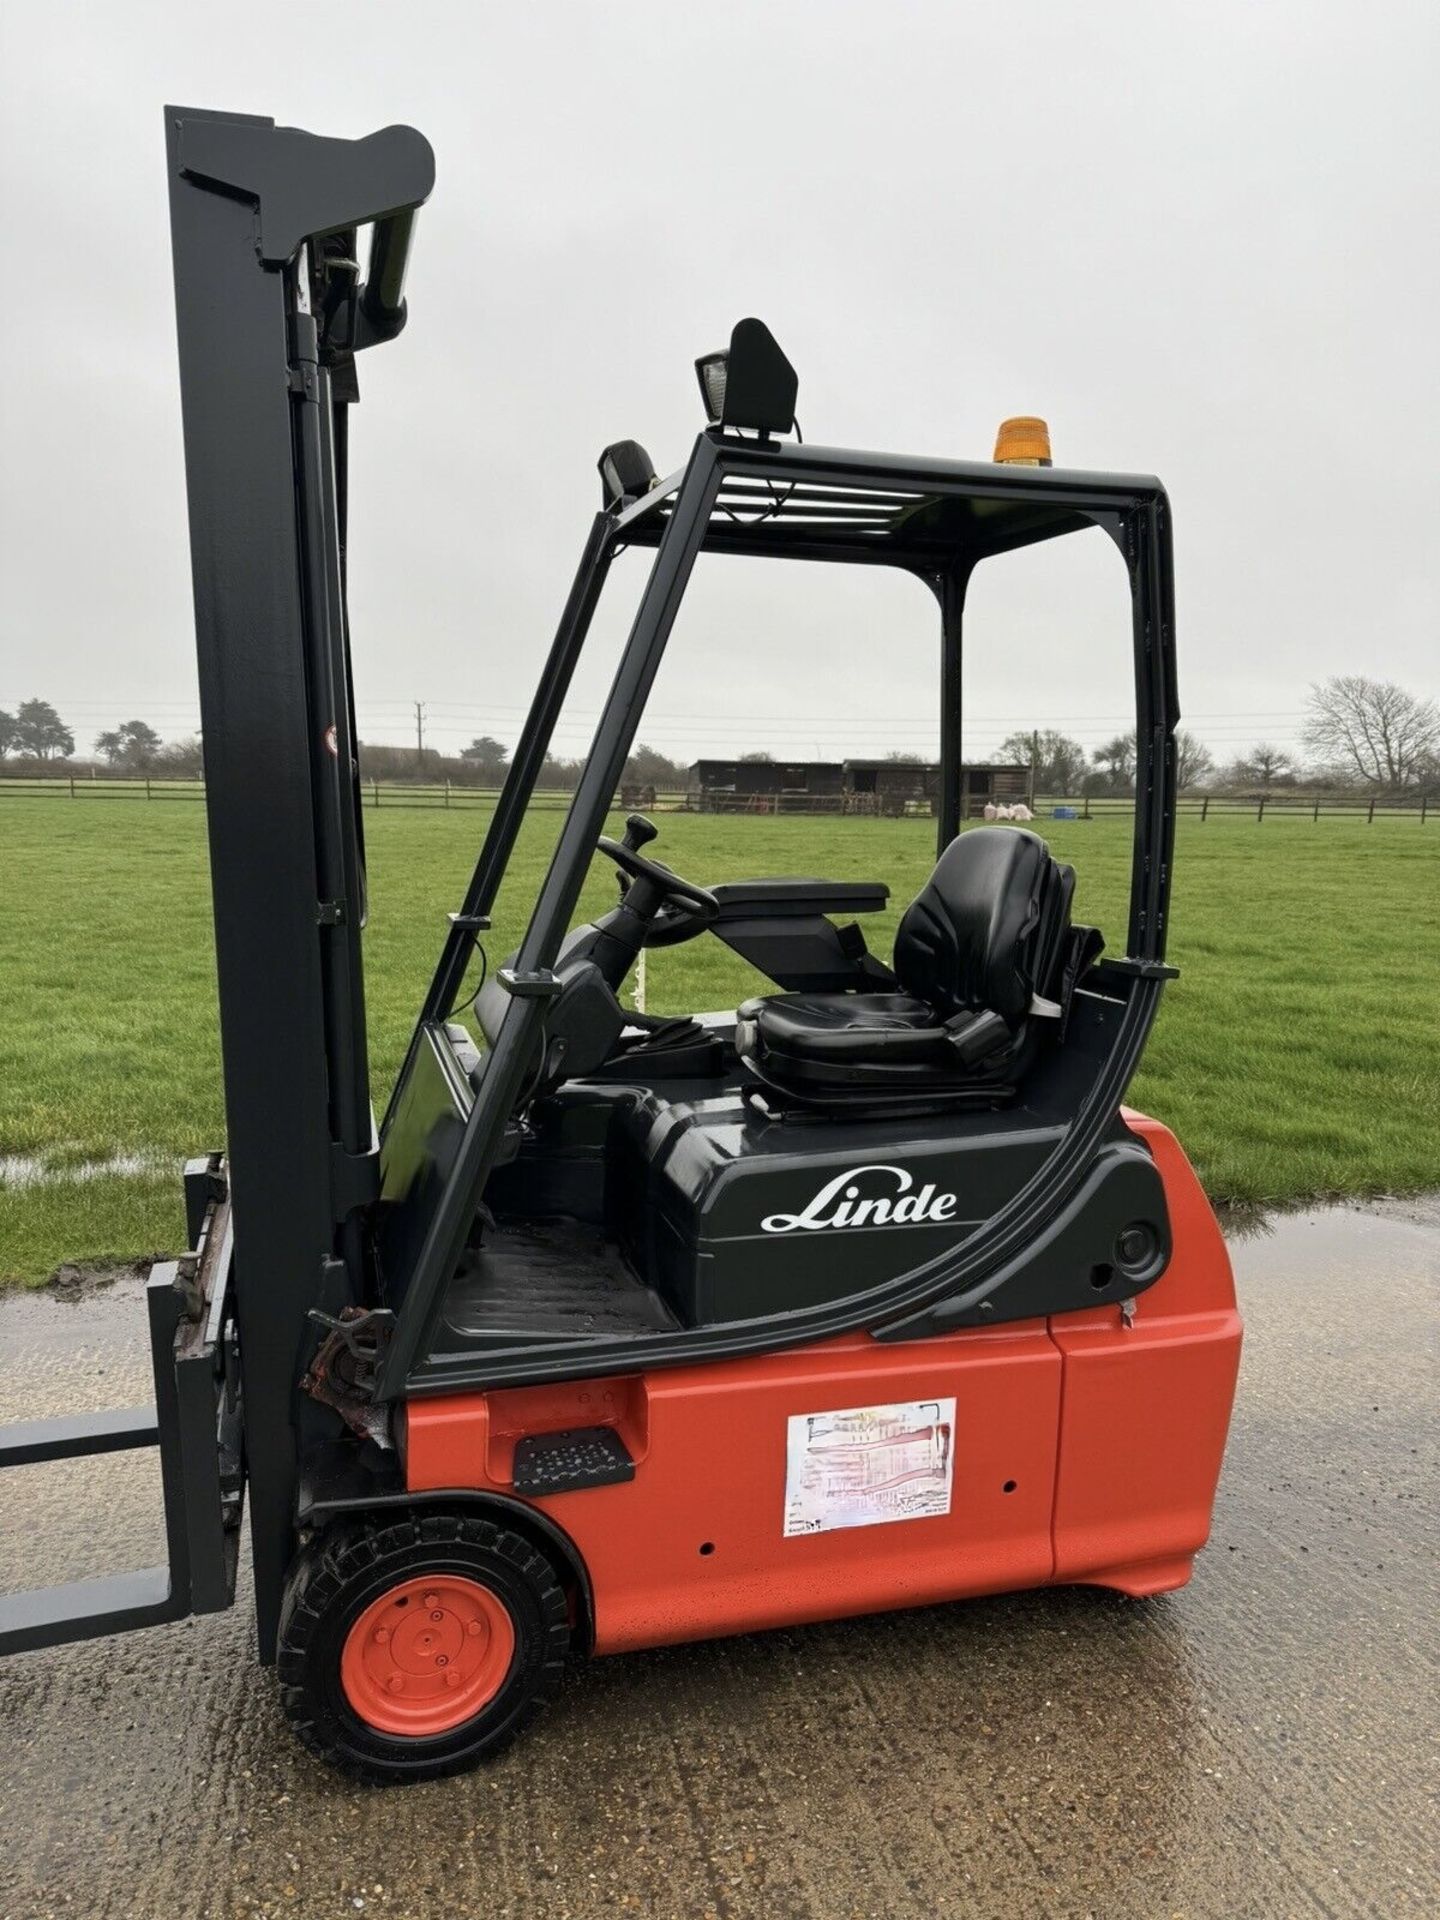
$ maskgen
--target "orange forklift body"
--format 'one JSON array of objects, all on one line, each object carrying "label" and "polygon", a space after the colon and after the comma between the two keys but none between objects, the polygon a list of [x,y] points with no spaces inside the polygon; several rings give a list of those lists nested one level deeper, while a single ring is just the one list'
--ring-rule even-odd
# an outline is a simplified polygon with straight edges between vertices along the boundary
[{"label": "orange forklift body", "polygon": [[[1130,1112],[1128,1124],[1149,1146],[1163,1177],[1175,1248],[1167,1273],[1128,1308],[1112,1305],[895,1345],[858,1333],[784,1352],[655,1373],[411,1400],[401,1441],[410,1491],[493,1491],[515,1498],[511,1463],[519,1439],[581,1427],[615,1426],[636,1464],[633,1481],[528,1500],[565,1534],[590,1577],[594,1652],[607,1653],[1051,1584],[1100,1584],[1139,1597],[1183,1586],[1207,1537],[1238,1367],[1241,1332],[1228,1253],[1211,1208],[1175,1137],[1156,1121]],[[787,1536],[787,1435],[792,1417],[887,1403],[951,1400],[956,1407],[949,1512],[936,1516]]]}]

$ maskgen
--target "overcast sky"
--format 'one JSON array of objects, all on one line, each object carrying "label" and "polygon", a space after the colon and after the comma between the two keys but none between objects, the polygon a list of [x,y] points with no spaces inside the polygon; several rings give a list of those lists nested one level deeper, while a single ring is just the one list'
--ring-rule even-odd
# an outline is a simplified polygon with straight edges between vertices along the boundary
[{"label": "overcast sky", "polygon": [[[0,0],[0,154],[5,204],[5,293],[0,305],[0,705],[50,698],[87,748],[97,729],[135,715],[176,736],[197,724],[161,103],[235,109],[342,136],[408,120],[434,144],[438,182],[417,234],[407,333],[361,361],[362,405],[354,423],[352,610],[364,738],[413,739],[413,701],[427,705],[427,742],[452,752],[482,730],[512,742],[597,497],[595,456],[611,439],[640,438],[663,473],[680,464],[701,421],[691,362],[749,312],[769,322],[800,372],[799,418],[810,441],[986,459],[1003,415],[1037,411],[1050,420],[1058,464],[1159,473],[1175,503],[1182,701],[1189,725],[1224,758],[1258,739],[1294,740],[1307,681],[1354,669],[1440,692],[1436,549],[1440,400],[1436,377],[1439,10],[1433,1],[993,5],[749,0],[653,4],[157,5],[92,6]],[[683,758],[753,747],[808,757],[935,747],[935,618],[928,595],[901,576],[715,558],[701,564],[641,735]],[[1015,724],[1061,724],[1091,745],[1125,725],[1129,686],[1124,574],[1102,535],[1084,535],[976,575],[967,666],[967,752],[986,755]],[[578,752],[610,669],[602,646],[576,689],[561,748]],[[614,643],[642,561],[619,567],[599,639]]]}]

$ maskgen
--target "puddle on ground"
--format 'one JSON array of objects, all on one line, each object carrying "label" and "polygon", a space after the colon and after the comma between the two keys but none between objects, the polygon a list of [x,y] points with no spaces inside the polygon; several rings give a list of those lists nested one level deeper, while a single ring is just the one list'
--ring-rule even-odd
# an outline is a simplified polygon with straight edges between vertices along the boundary
[{"label": "puddle on ground", "polygon": [[111,1176],[140,1177],[178,1176],[183,1163],[178,1159],[162,1155],[118,1152],[101,1158],[71,1162],[57,1161],[52,1154],[0,1154],[0,1188],[18,1191],[39,1187],[84,1183]]},{"label": "puddle on ground", "polygon": [[1338,1196],[1262,1206],[1234,1203],[1216,1205],[1215,1213],[1227,1242],[1241,1243],[1269,1238],[1289,1222],[1318,1217],[1352,1215],[1440,1230],[1440,1190],[1413,1195]]}]

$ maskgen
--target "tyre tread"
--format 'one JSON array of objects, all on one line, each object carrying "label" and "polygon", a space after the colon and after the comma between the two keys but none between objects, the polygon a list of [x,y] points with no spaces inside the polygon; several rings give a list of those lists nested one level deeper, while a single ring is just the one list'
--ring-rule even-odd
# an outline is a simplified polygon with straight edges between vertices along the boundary
[{"label": "tyre tread", "polygon": [[[278,1631],[277,1670],[281,1707],[296,1737],[310,1754],[357,1778],[375,1782],[409,1781],[452,1773],[493,1757],[510,1745],[557,1692],[563,1680],[571,1637],[567,1601],[554,1565],[530,1541],[487,1518],[458,1512],[428,1511],[423,1514],[337,1522],[300,1551],[287,1578]],[[478,1751],[437,1756],[433,1761],[390,1765],[349,1745],[334,1717],[315,1712],[315,1676],[310,1662],[315,1639],[331,1609],[342,1604],[354,1581],[393,1560],[397,1578],[403,1577],[405,1561],[423,1560],[427,1549],[457,1547],[474,1548],[504,1561],[528,1588],[539,1612],[541,1641],[526,1697]]]}]

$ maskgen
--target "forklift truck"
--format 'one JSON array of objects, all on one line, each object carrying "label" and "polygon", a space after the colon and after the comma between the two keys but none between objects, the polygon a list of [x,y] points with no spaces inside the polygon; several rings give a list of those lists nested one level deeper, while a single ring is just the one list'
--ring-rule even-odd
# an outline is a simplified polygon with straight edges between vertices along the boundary
[{"label": "forklift truck", "polygon": [[[0,1434],[0,1465],[159,1447],[169,1564],[3,1600],[0,1651],[32,1649],[224,1608],[234,1599],[241,1517],[248,1504],[259,1659],[277,1666],[284,1711],[310,1750],[364,1778],[397,1782],[459,1770],[498,1750],[554,1691],[571,1650],[603,1653],[1046,1584],[1089,1583],[1139,1597],[1182,1586],[1207,1535],[1241,1339],[1226,1250],[1195,1176],[1167,1129],[1121,1105],[1162,994],[1175,806],[1176,695],[1169,504],[1156,479],[1053,468],[1038,422],[1015,423],[995,462],[949,462],[802,444],[795,428],[796,374],[759,320],[696,365],[707,418],[683,467],[661,479],[635,441],[601,455],[602,497],[472,876],[454,911],[383,1122],[373,1119],[361,959],[367,895],[346,598],[347,443],[360,354],[400,334],[409,242],[434,176],[430,146],[408,127],[340,141],[238,115],[168,108],[166,133],[228,1143],[185,1169],[188,1250],[147,1283],[154,1407],[30,1423]],[[888,898],[884,880],[773,878],[710,886],[671,870],[645,817],[604,831],[639,718],[699,552],[907,570],[936,597],[941,758],[936,866],[882,960],[858,926]],[[1094,528],[1115,542],[1130,579],[1138,761],[1130,905],[1118,955],[1070,916],[1074,877],[1027,828],[961,826],[962,619],[969,577],[985,559]],[[467,985],[612,560],[632,546],[655,556],[589,753],[519,947],[473,995]],[[737,1009],[662,1020],[627,1008],[623,989],[644,951],[709,936],[751,961],[773,988]],[[613,910],[572,926],[597,851],[621,879]]]}]

